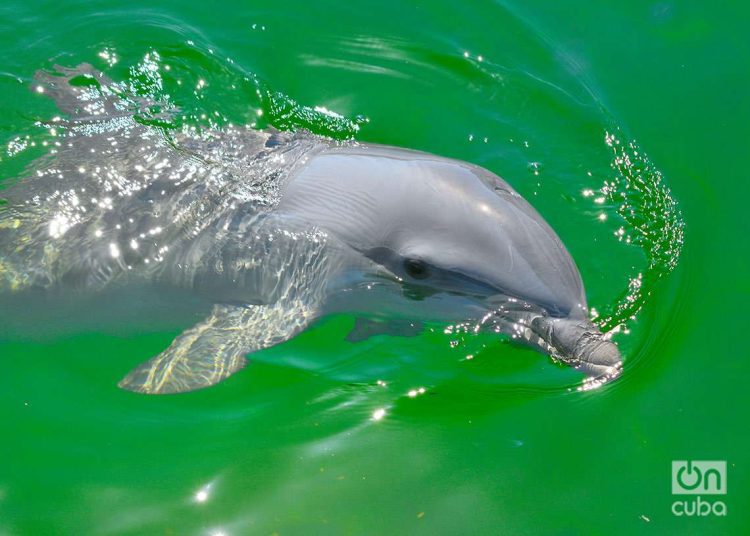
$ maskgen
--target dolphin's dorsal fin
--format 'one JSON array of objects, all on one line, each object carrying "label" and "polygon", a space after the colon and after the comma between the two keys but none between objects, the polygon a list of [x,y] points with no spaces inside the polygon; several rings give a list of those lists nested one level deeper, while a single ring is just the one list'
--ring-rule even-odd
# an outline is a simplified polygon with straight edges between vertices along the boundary
[{"label": "dolphin's dorsal fin", "polygon": [[37,71],[34,78],[38,88],[53,100],[60,111],[75,120],[106,119],[119,115],[126,115],[130,113],[116,108],[121,99],[115,92],[112,80],[89,64],[83,63],[73,69],[55,65],[53,73],[42,71]]},{"label": "dolphin's dorsal fin", "polygon": [[179,335],[166,350],[132,370],[118,385],[124,389],[149,394],[165,394],[185,392],[204,388],[222,381],[241,369],[247,364],[246,354],[284,342],[304,329],[316,316],[315,311],[301,301],[257,306],[216,305],[208,318]]}]

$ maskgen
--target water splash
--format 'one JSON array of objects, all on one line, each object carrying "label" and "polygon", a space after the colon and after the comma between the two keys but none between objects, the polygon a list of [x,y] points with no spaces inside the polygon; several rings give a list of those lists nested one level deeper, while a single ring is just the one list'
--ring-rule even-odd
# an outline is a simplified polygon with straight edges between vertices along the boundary
[{"label": "water splash", "polygon": [[266,105],[272,123],[277,127],[284,130],[291,130],[304,129],[314,133],[338,139],[353,139],[360,129],[360,125],[368,121],[363,116],[359,116],[353,120],[320,106],[312,107],[301,105],[291,98],[279,92],[266,91]]},{"label": "water splash", "polygon": [[676,202],[665,184],[661,173],[634,141],[625,138],[618,127],[605,134],[605,143],[611,148],[613,156],[611,167],[615,174],[605,182],[600,191],[611,202],[617,207],[617,211],[626,224],[614,233],[618,240],[639,247],[647,257],[647,266],[629,279],[627,287],[607,309],[593,318],[603,331],[616,333],[626,328],[628,322],[635,319],[636,314],[642,309],[657,282],[672,271],[677,266],[684,240],[684,222]]}]

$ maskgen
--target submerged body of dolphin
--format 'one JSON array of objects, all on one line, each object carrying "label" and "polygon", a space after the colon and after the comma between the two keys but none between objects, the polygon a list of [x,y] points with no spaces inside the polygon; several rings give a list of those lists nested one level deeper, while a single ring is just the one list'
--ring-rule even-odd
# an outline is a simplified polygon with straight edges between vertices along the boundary
[{"label": "submerged body of dolphin", "polygon": [[476,325],[504,332],[597,378],[610,379],[620,374],[620,352],[587,320],[587,304],[579,272],[559,238],[536,211],[503,180],[479,166],[406,149],[351,143],[342,144],[314,136],[231,128],[203,135],[180,134],[171,138],[137,120],[117,96],[116,86],[91,68],[83,66],[59,76],[40,74],[38,81],[70,119],[53,157],[37,172],[0,192],[7,203],[0,208],[0,290],[19,292],[30,289],[100,289],[148,284],[187,290],[214,303],[210,316],[178,336],[166,350],[135,369],[119,383],[123,388],[148,393],[172,393],[202,388],[221,381],[246,365],[246,354],[289,340],[321,315],[339,310],[394,320],[476,321]]}]

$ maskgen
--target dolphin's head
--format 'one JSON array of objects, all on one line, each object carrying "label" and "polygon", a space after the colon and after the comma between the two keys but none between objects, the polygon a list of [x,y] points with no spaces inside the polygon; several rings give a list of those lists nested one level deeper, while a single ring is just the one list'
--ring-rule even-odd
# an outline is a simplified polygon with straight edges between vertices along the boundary
[{"label": "dolphin's head", "polygon": [[333,234],[370,259],[403,284],[406,297],[418,298],[437,293],[461,294],[482,299],[497,295],[510,296],[536,304],[555,317],[585,316],[586,302],[578,270],[560,240],[537,212],[503,180],[482,168],[465,163],[406,150],[376,146],[364,148],[338,148],[314,157],[289,184],[282,198],[282,205]]},{"label": "dolphin's head", "polygon": [[[282,196],[281,208],[325,230],[374,263],[378,277],[391,278],[407,300],[422,302],[408,305],[409,310],[422,309],[418,314],[449,321],[464,320],[467,310],[486,313],[508,298],[529,304],[545,318],[564,320],[539,328],[549,344],[565,340],[567,346],[558,348],[559,353],[574,353],[577,341],[569,338],[568,321],[586,325],[589,333],[599,333],[587,320],[587,304],[579,272],[563,244],[543,218],[505,181],[483,168],[462,162],[390,147],[370,146],[334,148],[318,154],[290,179]],[[588,365],[612,366],[619,362],[619,354],[610,341],[603,341],[602,349],[573,357],[587,370],[599,369]],[[454,301],[442,299],[447,296],[462,298]]]}]

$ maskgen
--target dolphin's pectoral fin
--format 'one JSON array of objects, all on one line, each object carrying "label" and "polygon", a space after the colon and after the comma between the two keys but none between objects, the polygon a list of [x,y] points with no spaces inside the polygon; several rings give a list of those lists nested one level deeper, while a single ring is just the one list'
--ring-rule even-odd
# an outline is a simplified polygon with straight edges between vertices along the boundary
[{"label": "dolphin's pectoral fin", "polygon": [[300,301],[293,303],[277,303],[259,306],[248,306],[216,305],[208,318],[179,335],[165,351],[131,371],[118,385],[124,389],[149,394],[165,394],[185,392],[204,388],[220,382],[244,367],[247,363],[246,354],[287,341],[305,328],[315,317],[315,310]]},{"label": "dolphin's pectoral fin", "polygon": [[362,341],[378,335],[386,335],[404,337],[411,337],[419,335],[422,331],[424,326],[420,321],[398,320],[381,321],[362,317],[357,317],[353,327],[346,337],[346,341],[354,343]]},{"label": "dolphin's pectoral fin", "polygon": [[119,382],[119,387],[127,390],[149,394],[166,394],[190,391],[210,386],[228,377],[245,366],[247,361],[244,355],[231,346],[223,344],[212,337],[200,333],[205,324],[200,324],[177,337],[167,349],[152,359],[138,366]]}]

